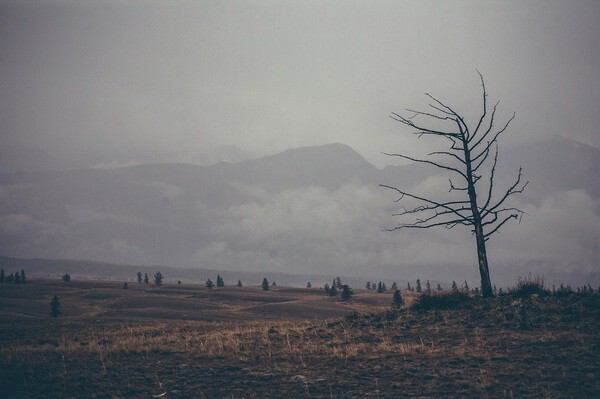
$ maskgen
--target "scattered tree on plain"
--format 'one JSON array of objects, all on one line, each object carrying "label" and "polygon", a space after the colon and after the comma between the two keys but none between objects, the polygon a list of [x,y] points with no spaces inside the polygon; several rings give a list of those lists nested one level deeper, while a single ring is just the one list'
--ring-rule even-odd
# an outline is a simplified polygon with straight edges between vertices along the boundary
[{"label": "scattered tree on plain", "polygon": [[266,277],[263,280],[262,284],[262,288],[264,291],[268,291],[270,289],[269,284],[269,283]]},{"label": "scattered tree on plain", "polygon": [[337,295],[337,291],[338,291],[334,285],[330,287],[328,291],[328,295],[334,297]]},{"label": "scattered tree on plain", "polygon": [[396,308],[397,308],[401,307],[404,303],[403,299],[399,290],[397,288],[394,292],[392,302],[392,306]]},{"label": "scattered tree on plain", "polygon": [[19,272],[16,272],[14,275],[14,282],[17,286],[18,285],[21,283],[21,276]]},{"label": "scattered tree on plain", "polygon": [[124,282],[122,288],[126,290],[127,288],[128,290],[128,283],[126,282]]},{"label": "scattered tree on plain", "polygon": [[[429,159],[421,159],[399,154],[386,154],[419,163],[430,165],[447,172],[458,178],[459,182],[449,179],[451,197],[445,200],[433,199],[410,193],[392,186],[380,185],[397,192],[400,196],[398,201],[406,197],[420,204],[410,209],[405,208],[394,216],[407,217],[416,217],[416,222],[402,222],[388,231],[403,229],[426,229],[441,226],[451,229],[457,226],[467,226],[474,233],[483,297],[493,297],[486,247],[486,241],[504,225],[511,220],[520,220],[525,212],[513,206],[506,206],[505,202],[514,195],[522,193],[529,182],[521,183],[522,168],[519,169],[516,179],[508,188],[498,193],[494,182],[498,156],[498,138],[508,127],[514,118],[515,114],[497,130],[494,126],[498,102],[493,107],[488,117],[487,93],[483,76],[478,72],[481,80],[482,90],[482,113],[473,128],[456,111],[429,94],[425,95],[431,100],[428,112],[408,110],[409,115],[405,116],[395,113],[391,115],[393,119],[416,130],[415,134],[421,137],[445,138],[450,144],[449,149],[429,153]],[[438,161],[435,156],[441,156],[447,159],[445,163]],[[445,125],[445,127],[434,127],[434,122]],[[421,124],[420,119],[426,119],[427,123]]]},{"label": "scattered tree on plain", "polygon": [[276,286],[276,282],[274,280],[271,285],[274,286]]},{"label": "scattered tree on plain", "polygon": [[70,282],[71,280],[71,276],[67,273],[69,272],[65,271],[65,274],[61,277],[64,282]]},{"label": "scattered tree on plain", "polygon": [[182,283],[181,280],[178,280],[177,283],[179,285],[183,284]]},{"label": "scattered tree on plain", "polygon": [[26,275],[24,271],[24,269],[22,269],[21,272],[21,277],[20,275],[21,283],[24,284],[26,283]]},{"label": "scattered tree on plain", "polygon": [[51,308],[51,316],[56,318],[57,317],[63,313],[60,311],[60,307],[61,305],[59,299],[55,294],[50,304]]},{"label": "scattered tree on plain", "polygon": [[143,280],[142,273],[138,271],[137,274],[137,280],[138,284],[141,284]]},{"label": "scattered tree on plain", "polygon": [[371,283],[368,281],[365,286],[365,287],[367,290],[371,290]]},{"label": "scattered tree on plain", "polygon": [[13,273],[12,273],[6,277],[6,281],[9,285],[10,284],[14,283],[15,277]]},{"label": "scattered tree on plain", "polygon": [[351,288],[346,284],[345,284],[341,286],[342,291],[341,295],[341,299],[344,301],[346,301],[352,298],[353,292]]},{"label": "scattered tree on plain", "polygon": [[225,286],[223,278],[219,275],[217,275],[216,282],[216,286],[219,287],[223,287]]},{"label": "scattered tree on plain", "polygon": [[390,289],[390,290],[394,291],[398,289],[398,287],[396,281],[394,281],[391,286]]},{"label": "scattered tree on plain", "polygon": [[457,292],[458,290],[458,286],[456,282],[454,281],[452,281],[452,285],[451,288],[452,292]]},{"label": "scattered tree on plain", "polygon": [[324,290],[327,295],[329,295],[330,288],[328,283],[326,283],[324,287]]},{"label": "scattered tree on plain", "polygon": [[154,284],[158,287],[162,286],[162,284],[164,277],[160,271],[157,271],[154,275]]},{"label": "scattered tree on plain", "polygon": [[407,288],[406,288],[408,292],[412,291],[412,289],[410,284],[408,281],[407,286]]},{"label": "scattered tree on plain", "polygon": [[465,279],[464,284],[464,289],[468,294],[469,292],[469,287],[467,282]]},{"label": "scattered tree on plain", "polygon": [[238,280],[237,284],[235,285],[238,287],[242,287],[243,285],[241,281],[242,280]]},{"label": "scattered tree on plain", "polygon": [[149,285],[149,278],[147,273],[145,273],[144,276],[144,281],[145,285]]},{"label": "scattered tree on plain", "polygon": [[210,291],[214,286],[214,284],[211,279],[207,279],[205,283],[206,288]]},{"label": "scattered tree on plain", "polygon": [[431,295],[432,291],[430,282],[429,281],[428,279],[426,282],[426,288],[425,293],[429,295]]},{"label": "scattered tree on plain", "polygon": [[443,289],[441,285],[441,284],[438,283],[437,286],[437,291],[439,292],[443,291]]},{"label": "scattered tree on plain", "polygon": [[416,282],[416,292],[421,294],[422,290],[420,279],[417,279]]},{"label": "scattered tree on plain", "polygon": [[308,282],[307,283],[306,287],[308,288],[312,288],[312,285],[310,281]]},{"label": "scattered tree on plain", "polygon": [[5,273],[4,269],[0,269],[0,282],[2,285],[5,281]]},{"label": "scattered tree on plain", "polygon": [[335,280],[335,285],[337,289],[340,289],[342,285],[340,277],[336,277]]}]

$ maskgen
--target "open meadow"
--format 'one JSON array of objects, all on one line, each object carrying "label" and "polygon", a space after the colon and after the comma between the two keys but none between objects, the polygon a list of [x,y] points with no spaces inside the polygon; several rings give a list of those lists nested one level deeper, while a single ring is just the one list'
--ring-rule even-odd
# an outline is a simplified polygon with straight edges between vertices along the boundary
[{"label": "open meadow", "polygon": [[[458,303],[391,310],[392,294],[357,289],[352,299],[346,302],[325,296],[322,289],[275,287],[265,292],[259,287],[230,287],[207,289],[199,286],[168,284],[162,287],[133,284],[125,291],[121,284],[91,281],[55,281],[30,279],[26,285],[0,285],[0,397],[5,398],[335,398],[391,397],[585,398],[600,397],[600,302],[598,294],[520,298],[504,296],[486,300],[473,299]],[[62,315],[56,319],[49,316],[52,295],[60,297]],[[407,304],[413,303],[416,294],[403,292]]]}]

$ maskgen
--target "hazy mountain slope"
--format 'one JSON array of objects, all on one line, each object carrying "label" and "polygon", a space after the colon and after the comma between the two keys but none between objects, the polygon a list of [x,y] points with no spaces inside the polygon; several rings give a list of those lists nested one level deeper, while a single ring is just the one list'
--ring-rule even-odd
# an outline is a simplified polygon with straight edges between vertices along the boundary
[{"label": "hazy mountain slope", "polygon": [[[380,229],[393,225],[392,213],[398,210],[393,194],[377,186],[381,183],[395,185],[418,193],[433,189],[446,193],[447,177],[439,176],[435,169],[415,164],[377,169],[349,147],[339,144],[295,149],[255,160],[204,166],[184,164],[140,165],[108,170],[78,170],[0,174],[0,254],[17,257],[71,258],[134,264],[161,264],[237,270],[277,270],[281,271],[368,274],[365,270],[408,270],[419,264],[435,265],[444,262],[463,264],[471,261],[469,241],[456,241],[460,235],[433,232],[434,236],[425,236],[416,232],[397,234],[382,233]],[[570,244],[572,254],[583,253],[586,261],[594,258],[596,204],[600,190],[598,186],[599,150],[563,138],[540,143],[533,143],[514,149],[501,149],[499,186],[514,177],[519,164],[532,184],[520,200],[531,213],[532,228],[554,231],[558,228],[570,231],[566,223],[589,223],[588,232]],[[546,252],[541,235],[538,256],[551,263],[553,255]],[[504,240],[507,250],[515,247],[508,234]],[[523,248],[523,254],[536,252]],[[433,251],[427,244],[436,243]],[[564,240],[554,237],[546,240]]]}]

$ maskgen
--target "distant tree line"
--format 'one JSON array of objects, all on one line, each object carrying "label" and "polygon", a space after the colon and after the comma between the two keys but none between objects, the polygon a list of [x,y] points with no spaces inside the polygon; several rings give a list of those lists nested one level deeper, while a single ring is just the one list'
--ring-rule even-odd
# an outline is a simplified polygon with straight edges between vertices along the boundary
[{"label": "distant tree line", "polygon": [[19,285],[20,284],[24,284],[27,282],[27,278],[24,270],[22,268],[21,272],[16,272],[12,273],[9,275],[5,275],[5,273],[4,269],[0,269],[0,284],[5,284],[3,283]]}]

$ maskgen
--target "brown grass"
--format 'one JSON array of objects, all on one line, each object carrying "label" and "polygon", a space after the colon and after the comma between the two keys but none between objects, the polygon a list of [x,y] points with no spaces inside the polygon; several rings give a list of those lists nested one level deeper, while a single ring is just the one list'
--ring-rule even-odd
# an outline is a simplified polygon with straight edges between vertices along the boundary
[{"label": "brown grass", "polygon": [[[82,308],[72,316],[66,306],[64,317],[55,320],[43,315],[20,314],[17,310],[2,311],[0,322],[0,397],[63,398],[73,397],[146,398],[165,393],[163,397],[220,398],[306,397],[310,398],[395,397],[587,398],[600,396],[599,335],[600,320],[598,295],[517,299],[508,296],[486,301],[476,300],[451,309],[422,311],[406,308],[396,311],[380,310],[383,303],[391,301],[391,294],[377,294],[359,291],[355,302],[340,304],[316,291],[284,289],[267,293],[287,300],[262,300],[264,293],[253,294],[252,287],[227,296],[227,287],[216,295],[202,293],[202,297],[217,306],[222,314],[196,320],[176,319],[166,320],[154,316],[153,309],[176,312],[178,290],[168,295],[145,292],[143,288],[132,294],[112,289],[113,295],[97,296],[89,303],[90,288],[81,291],[75,286],[63,291],[63,305],[71,298]],[[329,310],[318,313],[317,308],[327,306],[363,310],[353,317],[327,317]],[[134,296],[133,304],[147,304],[145,317],[130,317],[122,295]],[[44,284],[31,284],[31,301],[41,301]],[[317,316],[307,320],[296,315],[305,303]],[[184,312],[189,312],[188,300],[196,300],[200,308],[204,299],[188,298],[189,294],[180,297]],[[254,311],[261,307],[277,306],[277,317]],[[3,310],[10,295],[0,286],[0,304]],[[22,295],[12,305],[26,302],[26,296]],[[98,285],[103,295],[112,288]]]}]

